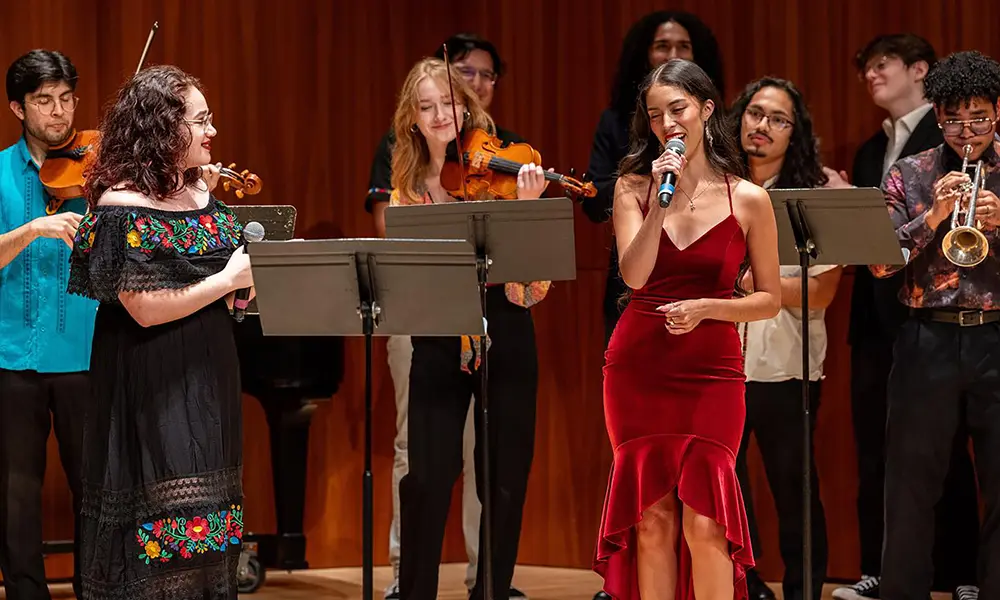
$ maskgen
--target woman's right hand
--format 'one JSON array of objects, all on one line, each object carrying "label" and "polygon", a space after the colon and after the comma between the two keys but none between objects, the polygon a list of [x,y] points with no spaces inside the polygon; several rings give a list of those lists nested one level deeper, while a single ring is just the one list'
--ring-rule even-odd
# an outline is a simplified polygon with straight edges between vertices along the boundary
[{"label": "woman's right hand", "polygon": [[249,256],[245,252],[245,246],[240,246],[232,254],[224,270],[230,282],[230,286],[232,290],[237,290],[245,288],[250,288],[254,285]]},{"label": "woman's right hand", "polygon": [[680,181],[683,171],[687,164],[687,160],[685,156],[677,154],[671,150],[664,150],[664,152],[652,162],[652,175],[654,186],[658,189],[662,181],[663,175],[668,172],[676,173],[675,184]]}]

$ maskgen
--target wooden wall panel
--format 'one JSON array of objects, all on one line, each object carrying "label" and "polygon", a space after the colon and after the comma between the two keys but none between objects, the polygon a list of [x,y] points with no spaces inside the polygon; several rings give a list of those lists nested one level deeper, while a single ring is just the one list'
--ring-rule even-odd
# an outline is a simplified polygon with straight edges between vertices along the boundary
[{"label": "wooden wall panel", "polygon": [[[951,6],[932,0],[784,0],[746,2],[739,0],[543,0],[400,2],[393,0],[298,0],[294,2],[195,0],[53,0],[43,3],[0,3],[0,66],[32,47],[58,48],[71,56],[81,72],[77,126],[91,128],[121,81],[134,71],[153,20],[161,25],[146,62],[176,64],[203,79],[219,130],[214,158],[258,173],[265,189],[253,202],[295,204],[299,211],[299,234],[305,237],[371,236],[375,229],[362,207],[372,153],[390,122],[398,87],[411,65],[455,31],[476,31],[496,42],[510,69],[497,87],[493,113],[499,123],[524,135],[541,150],[546,166],[584,171],[598,115],[607,102],[622,37],[635,18],[658,8],[683,8],[700,14],[717,34],[724,59],[728,101],[749,81],[766,73],[786,77],[800,85],[811,106],[827,164],[848,170],[856,146],[878,128],[883,116],[872,106],[849,61],[855,50],[876,33],[909,30],[926,36],[941,53],[972,48],[1000,57],[1000,39],[993,35],[1000,6],[989,0],[972,0]],[[542,370],[535,455],[524,522],[520,559],[523,563],[586,567],[592,555],[610,459],[600,390],[603,341],[601,306],[610,226],[593,224],[577,211],[578,280],[559,284],[535,311]],[[315,413],[310,445],[307,520],[310,562],[317,567],[361,565],[361,488],[363,437],[363,341],[347,343],[347,377],[340,392]],[[856,484],[849,400],[849,371],[846,324],[851,278],[849,270],[828,316],[830,347],[817,435],[819,469],[831,540],[830,578],[857,577]],[[382,342],[375,349],[374,438],[376,562],[386,562],[395,408]],[[245,403],[248,530],[269,530],[274,525],[265,424],[260,406],[249,397]],[[48,539],[69,536],[68,495],[51,443],[44,502]],[[772,502],[756,458],[751,470],[763,538],[762,572],[769,577],[780,577]],[[465,561],[457,509],[449,523],[444,560]],[[5,146],[19,135],[15,120],[10,116],[0,119],[0,138]],[[65,575],[67,562],[58,556],[51,564],[53,576]],[[789,444],[798,443],[799,430],[789,431]]]}]

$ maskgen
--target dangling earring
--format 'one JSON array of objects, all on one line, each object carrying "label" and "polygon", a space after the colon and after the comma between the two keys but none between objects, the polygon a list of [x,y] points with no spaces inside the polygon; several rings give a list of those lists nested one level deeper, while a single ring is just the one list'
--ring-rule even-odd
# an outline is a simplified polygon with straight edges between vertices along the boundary
[{"label": "dangling earring", "polygon": [[711,132],[708,126],[708,122],[706,120],[705,125],[705,137],[707,140],[710,147],[713,143],[713,137]]}]

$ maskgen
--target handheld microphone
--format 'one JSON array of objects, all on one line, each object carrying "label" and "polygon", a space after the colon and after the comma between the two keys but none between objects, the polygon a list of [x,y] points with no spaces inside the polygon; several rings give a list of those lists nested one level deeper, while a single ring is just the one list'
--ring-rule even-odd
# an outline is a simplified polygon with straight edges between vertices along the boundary
[{"label": "handheld microphone", "polygon": [[[658,194],[659,205],[663,208],[667,208],[670,204],[674,192],[677,175],[669,171],[663,174],[662,179]],[[680,156],[685,153],[686,147],[683,141],[678,138],[673,138],[666,144],[666,150],[669,150]]]},{"label": "handheld microphone", "polygon": [[[250,288],[243,288],[236,291],[233,307],[233,317],[238,322],[242,322],[245,317],[246,310],[249,304]],[[250,242],[259,242],[263,240],[265,236],[265,231],[263,227],[259,222],[251,221],[244,227],[242,235],[244,247],[248,246]]]}]

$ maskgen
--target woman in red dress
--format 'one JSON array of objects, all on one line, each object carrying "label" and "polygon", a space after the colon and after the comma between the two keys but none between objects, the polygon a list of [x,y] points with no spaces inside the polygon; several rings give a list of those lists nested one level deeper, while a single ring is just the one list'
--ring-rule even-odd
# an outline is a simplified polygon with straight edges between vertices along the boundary
[{"label": "woman in red dress", "polygon": [[[632,124],[630,153],[622,160],[612,209],[622,276],[633,296],[610,339],[604,370],[605,416],[614,456],[593,569],[604,577],[604,590],[614,598],[726,600],[746,597],[745,571],[754,564],[742,498],[734,469],[744,423],[744,370],[736,323],[771,318],[779,311],[780,288],[776,225],[768,193],[745,179],[734,135],[725,127],[720,96],[706,73],[694,63],[675,58],[651,72],[641,87]],[[660,208],[656,193],[664,172],[676,173],[676,194],[667,208]],[[755,292],[744,294],[737,285],[748,266],[755,273]],[[684,157],[662,149],[671,138],[680,138],[687,148]]]}]

